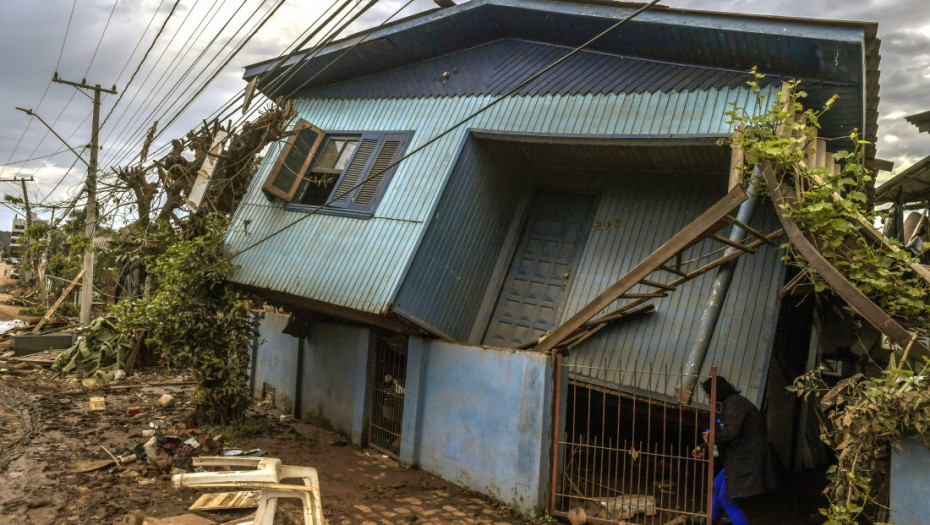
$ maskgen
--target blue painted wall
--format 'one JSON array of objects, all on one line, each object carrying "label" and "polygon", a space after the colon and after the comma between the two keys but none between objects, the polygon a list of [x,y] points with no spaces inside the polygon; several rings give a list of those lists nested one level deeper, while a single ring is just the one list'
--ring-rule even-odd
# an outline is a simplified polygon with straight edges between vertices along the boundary
[{"label": "blue painted wall", "polygon": [[903,450],[895,450],[892,455],[891,488],[890,504],[891,510],[891,521],[898,525],[921,525],[927,523],[930,515],[930,501],[927,497],[928,473],[930,469],[930,450],[923,446],[920,438],[912,438],[899,442]]},{"label": "blue painted wall", "polygon": [[263,383],[267,383],[275,387],[275,406],[288,414],[293,411],[296,390],[297,372],[298,339],[282,332],[287,324],[289,316],[285,314],[272,313],[266,312],[259,328],[259,346],[254,364],[254,386],[253,397],[260,398],[262,394]]},{"label": "blue painted wall", "polygon": [[361,444],[365,426],[366,384],[370,333],[369,329],[356,326],[322,322],[312,323],[309,337],[303,343],[303,371],[300,388],[298,385],[298,352],[300,347],[298,339],[282,332],[288,323],[289,314],[265,313],[259,328],[259,346],[254,365],[254,397],[261,398],[263,382],[275,387],[275,406],[288,413],[294,412],[298,388],[302,389],[299,418],[316,423],[349,436],[353,444]]},{"label": "blue painted wall", "polygon": [[549,441],[551,436],[552,376],[551,360],[545,355],[410,338],[400,460],[468,488],[487,494],[527,513],[534,513],[544,506],[547,482]]},{"label": "blue painted wall", "polygon": [[368,328],[330,323],[317,322],[312,325],[310,335],[306,341],[300,417],[345,434],[350,437],[351,443],[361,444],[364,429],[370,332]]}]

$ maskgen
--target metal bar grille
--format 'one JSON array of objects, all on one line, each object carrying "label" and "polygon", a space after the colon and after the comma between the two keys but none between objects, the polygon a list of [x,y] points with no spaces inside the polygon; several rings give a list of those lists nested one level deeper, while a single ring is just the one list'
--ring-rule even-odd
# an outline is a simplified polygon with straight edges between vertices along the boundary
[{"label": "metal bar grille", "polygon": [[385,334],[376,336],[372,358],[370,381],[370,409],[368,442],[370,446],[396,458],[400,451],[401,434],[406,378],[407,350],[407,341],[405,337]]},{"label": "metal bar grille", "polygon": [[[713,403],[709,413],[687,405],[658,401],[639,393],[631,393],[620,389],[599,387],[571,380],[557,410],[561,422],[554,449],[555,464],[550,513],[564,517],[571,509],[582,508],[591,523],[605,523],[657,525],[693,517],[701,519],[710,518],[709,495],[712,491],[713,473],[712,454],[707,454],[702,460],[691,457],[692,448],[703,442],[701,434],[716,417]],[[682,384],[683,375],[651,370],[619,370],[620,384],[640,384],[645,379],[651,392],[667,392],[669,387]],[[559,375],[573,377],[571,365],[560,365]]]}]

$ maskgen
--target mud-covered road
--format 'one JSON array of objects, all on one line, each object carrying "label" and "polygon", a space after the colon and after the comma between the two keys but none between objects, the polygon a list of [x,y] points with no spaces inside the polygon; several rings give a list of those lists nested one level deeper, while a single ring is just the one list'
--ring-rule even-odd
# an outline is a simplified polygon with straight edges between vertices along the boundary
[{"label": "mud-covered road", "polygon": [[[114,453],[147,439],[142,434],[152,420],[163,419],[167,424],[159,433],[185,439],[199,434],[183,424],[192,386],[161,386],[112,390],[85,391],[52,378],[46,370],[9,362],[0,364],[8,372],[0,373],[0,524],[124,523],[127,515],[138,508],[147,516],[166,517],[184,514],[202,491],[172,488],[169,474],[139,461],[123,466],[112,465],[92,472],[77,472],[85,461],[108,459],[103,447]],[[252,434],[237,438],[232,428],[223,445],[245,450],[259,448],[289,464],[316,466],[320,479],[324,515],[331,525],[411,523],[424,524],[532,524],[503,507],[421,471],[402,468],[379,452],[347,446],[342,437],[306,423],[280,419],[280,413],[258,404],[245,427]],[[121,385],[185,379],[181,377],[164,377],[159,369],[149,369],[124,381]],[[90,411],[89,397],[104,396],[107,404],[104,411]],[[173,407],[163,408],[156,402],[163,393],[171,393],[177,401]],[[219,523],[237,516],[229,513],[207,516]],[[275,523],[291,523],[286,505]],[[129,413],[130,407],[139,407],[138,413]]]}]

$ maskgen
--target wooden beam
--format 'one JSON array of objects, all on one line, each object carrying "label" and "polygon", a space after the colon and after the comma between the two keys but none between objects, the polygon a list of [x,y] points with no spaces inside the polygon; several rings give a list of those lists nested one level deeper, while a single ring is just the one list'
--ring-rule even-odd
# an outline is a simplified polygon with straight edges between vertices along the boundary
[{"label": "wooden beam", "polygon": [[663,292],[655,292],[651,293],[626,293],[622,294],[619,298],[628,299],[643,299],[658,298],[667,297],[668,294]]},{"label": "wooden beam", "polygon": [[538,352],[550,352],[567,337],[589,320],[674,256],[695,239],[704,235],[724,217],[748,198],[745,191],[738,186],[675,235],[619,280],[605,290],[592,301],[577,312],[536,346]]},{"label": "wooden beam", "polygon": [[740,242],[734,241],[720,235],[716,234],[712,234],[707,237],[721,243],[732,247],[736,249],[752,253],[755,251],[748,248]]},{"label": "wooden beam", "polygon": [[[731,191],[742,184],[743,174],[742,170],[745,158],[743,148],[733,145],[731,148],[731,157],[729,173],[728,191]],[[739,129],[735,131],[732,139],[734,143],[741,137],[745,129],[745,125],[740,125]]]},{"label": "wooden beam", "polygon": [[684,277],[685,276],[687,276],[687,273],[675,268],[674,268],[664,264],[659,266],[659,269],[671,273]]},{"label": "wooden beam", "polygon": [[640,284],[651,286],[653,287],[670,291],[675,291],[676,287],[668,284],[650,280],[642,279],[640,282]]},{"label": "wooden beam", "polygon": [[[677,279],[671,283],[677,286],[682,282],[692,279],[700,275],[729,262],[747,252],[737,251],[723,256],[699,268],[688,273],[686,278]],[[779,229],[766,236],[767,239],[772,240],[779,238],[785,234],[784,229]],[[746,246],[755,249],[768,241],[756,240]]]},{"label": "wooden beam", "polygon": [[653,304],[646,304],[638,308],[628,309],[618,309],[613,311],[598,319],[591,321],[585,325],[605,324],[618,319],[627,317],[641,313],[645,313],[653,311],[655,307]]},{"label": "wooden beam", "polygon": [[763,172],[770,195],[775,205],[775,211],[791,242],[818,273],[833,289],[841,297],[860,315],[897,345],[904,349],[911,343],[911,351],[918,357],[930,357],[930,351],[919,342],[912,339],[912,334],[903,327],[847,280],[819,251],[804,235],[798,226],[786,214],[782,206],[795,200],[794,189],[780,185],[770,166],[766,166]]},{"label": "wooden beam", "polygon": [[51,317],[67,296],[73,289],[84,274],[84,269],[81,269],[73,280],[72,280],[59,297],[48,310],[45,315],[36,325],[32,331],[32,334],[37,334],[42,327],[46,324]]},{"label": "wooden beam", "polygon": [[738,227],[742,229],[748,233],[759,239],[765,240],[769,244],[774,246],[775,245],[774,241],[770,241],[762,232],[755,229],[731,216],[728,215],[723,219],[730,224]]}]

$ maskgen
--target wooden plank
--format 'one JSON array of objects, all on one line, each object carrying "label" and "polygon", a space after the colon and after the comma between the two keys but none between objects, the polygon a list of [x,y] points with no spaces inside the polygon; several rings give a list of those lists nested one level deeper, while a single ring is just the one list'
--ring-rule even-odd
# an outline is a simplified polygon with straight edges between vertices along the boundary
[{"label": "wooden plank", "polygon": [[817,249],[804,235],[800,229],[785,213],[781,206],[796,200],[793,189],[778,185],[778,181],[770,166],[766,166],[763,172],[771,198],[775,204],[775,211],[791,242],[818,273],[833,289],[841,297],[858,313],[877,329],[902,348],[906,348],[912,342],[911,350],[917,357],[930,357],[930,351],[919,342],[913,341],[910,333],[861,292],[827,261]]},{"label": "wooden plank", "polygon": [[[743,167],[745,158],[743,149],[737,146],[731,146],[731,157],[729,173],[728,191],[731,191],[741,185],[743,177],[742,167]],[[746,125],[740,125],[740,129],[734,132],[733,141],[735,142],[740,138],[744,131]]]},{"label": "wooden plank", "polygon": [[647,299],[652,298],[658,298],[667,297],[669,294],[662,292],[655,292],[651,293],[625,293],[618,298],[629,299],[639,299],[643,298]]},{"label": "wooden plank", "polygon": [[703,236],[724,217],[748,198],[744,190],[738,187],[730,192],[675,235],[619,280],[605,290],[539,343],[535,349],[540,352],[550,352],[567,337],[602,310],[628,291],[635,285],[673,257],[696,238]]},{"label": "wooden plank", "polygon": [[177,386],[194,385],[198,383],[197,381],[192,380],[188,381],[167,381],[147,383],[125,384],[104,387],[108,390],[123,390],[137,388],[168,386]]},{"label": "wooden plank", "polygon": [[41,366],[51,366],[56,358],[66,350],[63,349],[53,349],[22,356],[18,356],[7,358],[9,361],[29,363]]},{"label": "wooden plank", "polygon": [[[723,256],[695,270],[688,272],[687,278],[677,279],[671,283],[677,286],[685,280],[689,280],[731,261],[748,252],[740,251],[736,251]],[[779,238],[785,234],[784,229],[779,229],[767,235],[766,239],[772,241]],[[746,246],[754,249],[768,241],[756,240]]]},{"label": "wooden plank", "polygon": [[44,326],[74,287],[84,274],[84,269],[81,269],[76,276],[46,313],[44,317],[37,323],[32,332],[32,334],[37,334],[43,325]]},{"label": "wooden plank", "polygon": [[647,304],[636,308],[631,308],[623,307],[613,311],[598,319],[591,321],[585,325],[593,325],[605,323],[608,323],[614,320],[638,314],[651,312],[656,307],[652,304]]},{"label": "wooden plank", "polygon": [[141,334],[137,333],[133,333],[131,337],[130,350],[124,367],[126,375],[131,375],[133,371],[135,362],[145,338],[143,333]]}]

